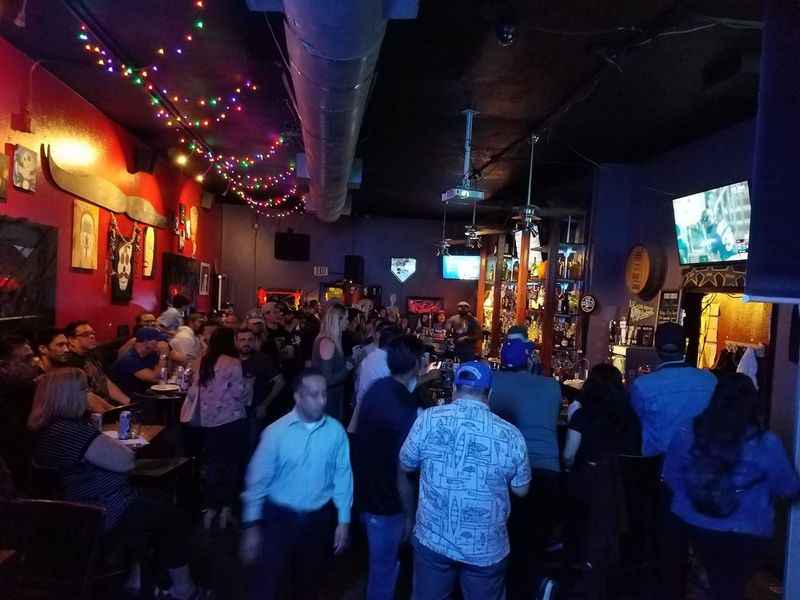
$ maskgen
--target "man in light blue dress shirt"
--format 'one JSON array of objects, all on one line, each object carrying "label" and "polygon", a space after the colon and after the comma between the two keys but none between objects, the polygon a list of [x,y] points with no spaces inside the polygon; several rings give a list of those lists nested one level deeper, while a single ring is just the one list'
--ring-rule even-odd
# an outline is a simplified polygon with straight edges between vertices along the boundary
[{"label": "man in light blue dress shirt", "polygon": [[268,427],[264,432],[247,470],[245,490],[242,495],[243,504],[241,554],[244,564],[257,566],[249,583],[249,597],[270,600],[279,597],[286,573],[295,573],[291,586],[293,598],[317,598],[319,582],[323,579],[324,568],[333,553],[340,554],[347,544],[353,493],[353,482],[347,434],[340,423],[325,414],[327,386],[322,373],[315,369],[307,369],[296,378],[294,392],[295,407],[292,411]]}]

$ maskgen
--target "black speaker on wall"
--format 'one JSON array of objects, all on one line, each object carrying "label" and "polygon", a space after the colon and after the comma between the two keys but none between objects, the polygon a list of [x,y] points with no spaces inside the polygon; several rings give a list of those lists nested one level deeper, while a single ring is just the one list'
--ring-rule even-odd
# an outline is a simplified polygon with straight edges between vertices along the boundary
[{"label": "black speaker on wall", "polygon": [[357,255],[345,255],[344,260],[344,278],[352,283],[363,284],[364,282],[364,260],[363,256]]}]

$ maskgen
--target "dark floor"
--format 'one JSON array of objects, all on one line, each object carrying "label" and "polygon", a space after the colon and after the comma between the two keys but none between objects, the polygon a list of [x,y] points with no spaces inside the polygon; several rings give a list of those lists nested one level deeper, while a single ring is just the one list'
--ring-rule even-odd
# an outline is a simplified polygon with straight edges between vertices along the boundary
[{"label": "dark floor", "polygon": [[[199,582],[205,587],[214,591],[216,600],[238,600],[243,597],[243,572],[237,557],[237,534],[231,529],[224,531],[197,531],[192,546],[193,551],[192,568]],[[335,559],[327,575],[322,600],[363,600],[366,586],[366,549],[365,542],[357,531],[348,550],[341,556]],[[612,600],[653,600],[652,584],[645,578],[626,576],[621,581],[611,582],[608,598]],[[762,571],[751,583],[748,593],[748,600],[781,600],[782,594],[779,582],[773,575]],[[704,578],[701,567],[695,565],[690,581],[686,600],[706,600]],[[403,558],[400,580],[397,589],[396,600],[407,600],[411,598],[410,554]],[[573,589],[572,593],[556,596],[560,600],[576,600],[586,598],[580,576],[576,576],[568,583]],[[509,600],[522,599],[529,600],[535,597],[531,590],[509,589]],[[142,597],[152,597],[144,593]]]}]

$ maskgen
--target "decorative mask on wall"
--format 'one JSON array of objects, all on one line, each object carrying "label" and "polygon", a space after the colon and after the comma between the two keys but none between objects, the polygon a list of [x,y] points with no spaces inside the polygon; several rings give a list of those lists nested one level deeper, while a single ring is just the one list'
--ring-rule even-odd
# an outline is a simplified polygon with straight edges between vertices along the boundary
[{"label": "decorative mask on wall", "polygon": [[192,206],[189,211],[190,237],[192,241],[192,257],[196,257],[198,249],[198,238],[199,216],[199,212],[197,206]]},{"label": "decorative mask on wall", "polygon": [[36,187],[37,156],[35,152],[23,146],[17,145],[14,152],[13,182],[15,187],[22,190],[31,192],[35,191]]},{"label": "decorative mask on wall", "polygon": [[111,265],[110,281],[111,285],[111,302],[126,303],[131,300],[133,293],[133,274],[136,256],[140,248],[140,228],[139,224],[134,224],[130,238],[126,238],[121,234],[115,217],[113,215],[109,229],[109,253]]}]

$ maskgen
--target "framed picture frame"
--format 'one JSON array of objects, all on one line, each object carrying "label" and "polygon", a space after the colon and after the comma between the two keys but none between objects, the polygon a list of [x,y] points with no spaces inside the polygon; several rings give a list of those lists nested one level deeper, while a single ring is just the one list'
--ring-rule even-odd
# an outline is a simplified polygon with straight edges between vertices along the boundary
[{"label": "framed picture frame", "polygon": [[144,231],[143,242],[142,276],[146,279],[150,279],[154,278],[154,274],[156,251],[156,238],[155,229],[151,226],[147,226]]},{"label": "framed picture frame", "polygon": [[210,294],[211,266],[209,263],[202,262],[200,263],[198,295],[203,296],[207,296]]},{"label": "framed picture frame", "polygon": [[98,254],[99,232],[100,223],[99,218],[99,207],[74,198],[73,206],[72,246],[71,257],[71,268],[85,270],[97,270]]},{"label": "framed picture frame", "polygon": [[34,192],[36,189],[38,161],[38,154],[34,151],[21,145],[17,145],[14,150],[13,171],[12,175],[14,187],[23,191]]}]

